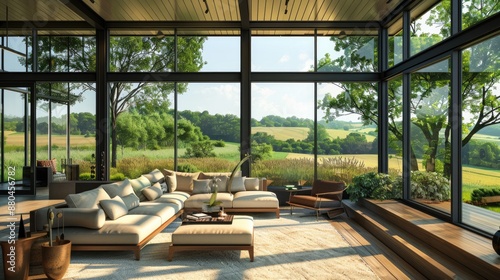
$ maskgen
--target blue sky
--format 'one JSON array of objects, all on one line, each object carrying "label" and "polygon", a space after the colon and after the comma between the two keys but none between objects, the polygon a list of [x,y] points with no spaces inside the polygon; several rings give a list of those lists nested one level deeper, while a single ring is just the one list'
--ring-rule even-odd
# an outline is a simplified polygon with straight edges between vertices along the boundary
[{"label": "blue sky", "polygon": [[[252,71],[285,72],[306,72],[314,65],[314,43],[312,37],[252,37],[252,57],[251,65]],[[259,120],[263,117],[269,115],[278,115],[284,117],[313,118],[315,105],[313,99],[314,83],[253,83],[252,88],[252,117]],[[187,92],[179,96],[178,102],[180,110],[202,111],[206,110],[212,114],[229,114],[240,115],[240,83],[190,83]],[[200,72],[240,72],[240,52],[239,37],[209,37],[203,48],[203,59],[207,62]],[[85,95],[83,103],[75,104],[72,108],[72,112],[88,111],[94,113],[95,103],[93,93]],[[22,101],[18,98],[12,98],[12,106],[6,106],[5,111],[6,115],[21,115]],[[323,56],[327,52],[333,52],[333,43],[329,42],[329,37],[319,38],[319,56]],[[318,87],[319,92],[318,99],[322,98],[326,92],[338,92],[337,88],[330,84],[323,84]],[[59,117],[67,113],[64,108],[54,108],[53,117]],[[16,45],[21,43],[10,39],[9,46],[17,49]],[[43,111],[38,110],[37,115],[47,114]],[[15,63],[9,67],[16,68]],[[322,118],[322,113],[318,116]]]}]

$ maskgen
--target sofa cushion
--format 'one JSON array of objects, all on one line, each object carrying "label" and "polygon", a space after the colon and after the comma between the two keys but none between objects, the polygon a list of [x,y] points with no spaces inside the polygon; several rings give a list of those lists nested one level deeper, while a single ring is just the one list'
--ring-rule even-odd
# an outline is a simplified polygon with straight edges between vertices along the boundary
[{"label": "sofa cushion", "polygon": [[128,209],[121,197],[117,196],[115,198],[102,200],[101,199],[100,204],[106,214],[106,216],[110,218],[111,220],[115,220],[127,214],[128,213]]},{"label": "sofa cushion", "polygon": [[139,197],[140,201],[145,201],[147,200],[145,196],[143,195],[142,190],[143,189],[147,187],[151,186],[151,184],[149,180],[145,177],[141,175],[141,176],[135,179],[129,180],[131,185],[133,189],[135,194]]},{"label": "sofa cushion", "polygon": [[178,211],[184,208],[184,203],[190,196],[190,195],[184,192],[174,191],[176,192],[166,193],[164,194],[159,198],[154,201],[156,203],[168,203],[177,205],[176,211]]},{"label": "sofa cushion", "polygon": [[101,185],[101,186],[108,194],[111,198],[115,198],[113,197],[118,196],[122,197],[135,192],[134,191],[130,182],[129,179],[125,179],[125,180],[108,184]]},{"label": "sofa cushion", "polygon": [[176,191],[177,187],[177,180],[176,176],[175,171],[170,170],[166,169],[162,169],[161,171],[164,176],[165,180],[166,184],[167,182],[168,192],[172,192]]},{"label": "sofa cushion", "polygon": [[234,194],[233,203],[233,208],[279,208],[279,201],[275,193],[267,191],[247,191],[245,192],[239,192]]},{"label": "sofa cushion", "polygon": [[[189,197],[184,203],[185,208],[192,208],[201,209],[203,205],[207,204],[208,200],[209,201],[212,194],[210,193],[206,193],[208,194],[196,194]],[[222,202],[221,206],[229,208],[233,207],[233,202],[232,204],[233,198],[233,194],[227,193],[219,193],[218,192],[216,201],[220,201]]]},{"label": "sofa cushion", "polygon": [[52,160],[37,160],[36,162],[36,166],[46,167],[50,167],[52,171],[53,174],[56,174],[57,172],[57,161],[54,157]]},{"label": "sofa cushion", "polygon": [[163,183],[165,180],[163,173],[158,169],[154,169],[154,170],[146,174],[143,174],[143,176],[147,178],[151,183],[152,186],[155,182]]},{"label": "sofa cushion", "polygon": [[193,189],[194,185],[194,180],[198,178],[199,174],[199,172],[192,173],[182,172],[176,172],[177,187],[176,191],[183,191],[189,193],[191,193]]},{"label": "sofa cushion", "polygon": [[128,212],[128,215],[152,215],[160,217],[162,221],[160,222],[164,223],[174,216],[178,212],[177,205],[168,203],[159,203],[151,201],[146,202],[142,202],[140,206]]},{"label": "sofa cushion", "polygon": [[229,177],[231,174],[231,172],[200,172],[198,179],[211,179],[216,176],[225,176]]},{"label": "sofa cushion", "polygon": [[245,178],[244,182],[245,188],[248,191],[257,191],[259,190],[259,186],[260,182],[259,183],[259,178]]},{"label": "sofa cushion", "polygon": [[[63,227],[76,227],[92,229],[100,229],[104,224],[106,220],[106,216],[103,210],[99,208],[53,208],[53,211],[56,217],[53,224],[53,228]],[[35,226],[36,231],[44,230],[44,228],[47,224],[47,211],[48,207],[36,210],[34,222],[36,223]],[[57,218],[58,213],[63,213],[62,221],[58,221]]]},{"label": "sofa cushion", "polygon": [[246,191],[245,184],[244,185],[245,177],[233,177],[233,178],[230,189],[228,192],[234,193],[242,191]]},{"label": "sofa cushion", "polygon": [[211,192],[210,184],[211,180],[209,179],[204,179],[200,180],[194,180],[193,185],[193,190],[192,194],[209,193]]},{"label": "sofa cushion", "polygon": [[140,200],[133,192],[128,195],[124,196],[121,197],[123,201],[127,207],[128,210],[134,209],[134,208],[139,206],[140,204]]},{"label": "sofa cushion", "polygon": [[160,227],[162,223],[160,217],[153,215],[126,215],[114,220],[106,220],[102,228],[97,230],[73,227],[65,227],[65,239],[71,240],[72,244],[85,245],[89,244],[96,245],[125,245],[123,244],[137,245],[146,238],[153,232]]},{"label": "sofa cushion", "polygon": [[110,199],[110,197],[107,193],[102,187],[98,187],[98,188],[83,192],[75,194],[70,194],[64,199],[70,208],[99,208],[99,202],[104,199]]},{"label": "sofa cushion", "polygon": [[218,192],[227,192],[227,186],[228,176],[223,175],[221,176],[215,176],[212,178],[216,179],[220,179],[217,182],[217,187]]},{"label": "sofa cushion", "polygon": [[152,201],[160,197],[163,193],[162,189],[161,188],[160,183],[157,182],[153,185],[142,189],[142,194],[148,199],[146,200]]}]

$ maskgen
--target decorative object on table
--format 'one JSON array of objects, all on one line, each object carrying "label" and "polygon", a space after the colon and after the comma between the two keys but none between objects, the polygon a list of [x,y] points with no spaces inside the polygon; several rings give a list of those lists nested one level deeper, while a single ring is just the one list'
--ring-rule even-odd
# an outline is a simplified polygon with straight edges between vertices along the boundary
[{"label": "decorative object on table", "polygon": [[285,189],[288,190],[296,190],[297,188],[293,185],[285,185]]},{"label": "decorative object on table", "polygon": [[500,254],[500,230],[498,230],[494,235],[492,239],[492,245],[495,251],[499,256]]},{"label": "decorative object on table", "polygon": [[7,226],[7,228],[14,234],[10,234],[7,241],[2,241],[1,244],[3,258],[4,278],[7,279],[28,279],[29,273],[30,255],[32,243],[42,235],[30,236],[26,233],[23,219],[21,214],[18,231],[18,238],[15,240],[15,225]]},{"label": "decorative object on table", "polygon": [[229,193],[231,193],[231,188],[233,179],[236,173],[243,163],[250,159],[251,157],[251,155],[250,154],[246,154],[244,158],[240,160],[240,161],[235,167],[232,171],[232,172],[226,184],[226,188]]},{"label": "decorative object on table", "polygon": [[299,181],[298,179],[297,185],[297,189],[302,189],[302,188],[305,184],[307,181],[308,180],[304,180],[300,179]]},{"label": "decorative object on table", "polygon": [[71,253],[71,242],[68,240],[64,240],[64,219],[63,222],[63,233],[59,236],[59,220],[63,218],[63,214],[61,212],[57,214],[58,222],[58,234],[55,240],[53,240],[53,236],[52,229],[55,217],[53,209],[49,208],[47,212],[48,224],[49,237],[49,241],[42,244],[42,264],[45,275],[50,279],[62,279],[66,272],[68,268],[70,263]]},{"label": "decorative object on table", "polygon": [[221,179],[213,177],[211,183],[211,188],[212,194],[209,200],[203,205],[202,206],[202,211],[205,212],[218,212],[221,210],[221,206],[222,202],[217,200],[217,195],[218,187],[217,183],[221,181]]},{"label": "decorative object on table", "polygon": [[27,237],[25,228],[24,221],[21,213],[19,224],[18,235],[18,239],[25,238]]}]

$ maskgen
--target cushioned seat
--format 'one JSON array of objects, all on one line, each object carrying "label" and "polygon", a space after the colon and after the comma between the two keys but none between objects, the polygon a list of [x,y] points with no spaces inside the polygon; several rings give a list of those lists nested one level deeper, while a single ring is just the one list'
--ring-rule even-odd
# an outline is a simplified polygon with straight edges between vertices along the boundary
[{"label": "cushioned seat", "polygon": [[[201,194],[197,194],[193,196],[192,196],[187,200],[185,201],[184,205],[186,209],[201,209],[203,205],[204,205],[209,201],[212,194],[210,193],[205,193]],[[217,192],[217,201],[221,201],[222,202],[221,206],[229,208],[233,207],[233,195],[229,193],[223,193],[219,192],[218,194]]]},{"label": "cushioned seat", "polygon": [[138,244],[142,241],[162,225],[162,220],[159,216],[151,215],[126,215],[114,220],[107,220],[100,229],[91,229],[79,227],[67,227],[64,229],[65,239],[71,240],[73,244],[83,245],[90,244],[114,245],[119,244]]},{"label": "cushioned seat", "polygon": [[279,208],[279,202],[275,193],[271,192],[263,191],[241,191],[243,192],[238,192],[234,194],[233,203],[233,208]]},{"label": "cushioned seat", "polygon": [[142,202],[139,206],[132,209],[128,211],[128,215],[155,215],[161,218],[163,223],[164,223],[174,216],[179,210],[177,204],[169,203],[146,202]]}]

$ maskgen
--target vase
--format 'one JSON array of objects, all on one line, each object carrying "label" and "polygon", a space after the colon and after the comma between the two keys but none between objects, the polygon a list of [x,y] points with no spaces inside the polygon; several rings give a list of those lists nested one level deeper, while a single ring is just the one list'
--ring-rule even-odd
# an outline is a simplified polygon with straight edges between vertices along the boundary
[{"label": "vase", "polygon": [[215,212],[219,212],[221,210],[221,206],[214,206],[202,205],[202,212],[211,213]]},{"label": "vase", "polygon": [[50,279],[62,279],[64,276],[68,268],[70,263],[71,253],[71,242],[68,240],[61,240],[59,241],[54,241],[53,246],[49,246],[49,242],[43,243],[42,246],[42,265],[45,275]]},{"label": "vase", "polygon": [[28,279],[29,273],[30,256],[31,246],[39,236],[35,236],[31,237],[23,238],[15,240],[15,243],[10,244],[6,241],[1,242],[2,251],[3,255],[3,259],[4,275],[6,280],[13,279]]},{"label": "vase", "polygon": [[493,248],[498,255],[500,255],[500,230],[498,230],[494,235],[492,239],[492,244]]}]

